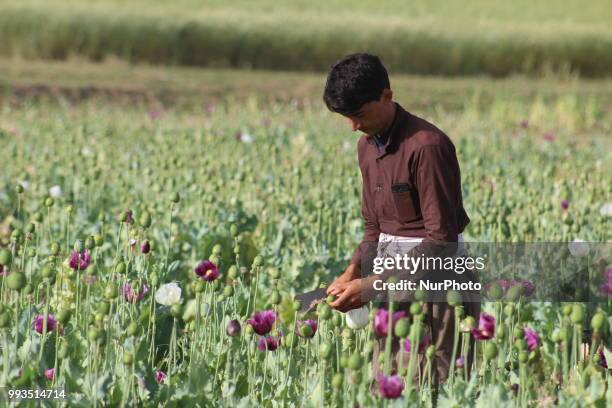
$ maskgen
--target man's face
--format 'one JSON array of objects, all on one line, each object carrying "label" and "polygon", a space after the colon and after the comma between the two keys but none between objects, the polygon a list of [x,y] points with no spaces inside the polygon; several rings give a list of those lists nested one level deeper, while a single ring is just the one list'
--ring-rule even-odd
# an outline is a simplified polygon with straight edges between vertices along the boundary
[{"label": "man's face", "polygon": [[353,132],[358,130],[370,136],[376,135],[384,130],[388,120],[388,115],[390,104],[392,104],[392,92],[386,88],[381,95],[379,100],[369,102],[363,105],[358,111],[351,115],[345,115],[349,119]]}]

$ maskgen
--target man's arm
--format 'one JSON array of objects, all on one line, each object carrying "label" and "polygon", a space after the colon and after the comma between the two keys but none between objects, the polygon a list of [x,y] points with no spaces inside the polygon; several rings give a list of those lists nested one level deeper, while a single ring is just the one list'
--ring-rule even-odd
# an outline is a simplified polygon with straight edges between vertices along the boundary
[{"label": "man's arm", "polygon": [[347,283],[354,280],[361,278],[361,264],[363,253],[365,253],[367,248],[377,244],[380,232],[378,223],[368,216],[365,203],[365,196],[362,200],[362,215],[365,221],[363,238],[358,245],[350,262],[350,263],[343,273],[328,287],[327,292],[329,294],[336,295],[344,290]]},{"label": "man's arm", "polygon": [[[336,295],[344,290],[347,283],[354,280],[361,278],[361,270],[362,258],[367,249],[377,244],[380,233],[378,221],[375,214],[370,211],[368,185],[360,165],[360,169],[362,176],[362,192],[361,213],[364,220],[364,233],[361,241],[355,250],[349,265],[346,269],[328,288],[327,293],[329,294]],[[358,159],[360,163],[362,162],[363,152],[366,146],[364,141],[360,141],[358,148]]]}]

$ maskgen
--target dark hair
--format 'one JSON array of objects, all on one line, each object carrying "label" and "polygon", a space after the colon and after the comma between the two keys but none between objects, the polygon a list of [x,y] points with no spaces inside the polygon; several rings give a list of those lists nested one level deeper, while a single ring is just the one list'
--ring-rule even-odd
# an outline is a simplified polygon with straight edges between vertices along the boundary
[{"label": "dark hair", "polygon": [[379,99],[384,89],[391,89],[387,71],[378,57],[374,55],[363,53],[346,55],[332,66],[327,78],[323,98],[330,111],[346,115],[354,114],[366,103]]}]

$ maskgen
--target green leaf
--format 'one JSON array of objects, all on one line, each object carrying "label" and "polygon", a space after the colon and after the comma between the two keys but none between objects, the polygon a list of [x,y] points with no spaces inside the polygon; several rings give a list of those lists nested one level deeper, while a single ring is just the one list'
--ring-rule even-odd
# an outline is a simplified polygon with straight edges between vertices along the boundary
[{"label": "green leaf", "polygon": [[481,408],[500,407],[508,405],[509,398],[507,392],[503,386],[499,384],[495,385],[490,385],[483,389],[481,391],[480,397],[476,401],[475,408]]}]

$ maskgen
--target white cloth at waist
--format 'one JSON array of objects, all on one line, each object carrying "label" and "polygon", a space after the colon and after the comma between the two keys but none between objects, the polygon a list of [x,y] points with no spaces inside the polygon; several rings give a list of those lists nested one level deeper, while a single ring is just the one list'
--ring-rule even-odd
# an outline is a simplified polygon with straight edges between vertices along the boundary
[{"label": "white cloth at waist", "polygon": [[[391,242],[395,243],[406,244],[401,246],[403,250],[409,250],[415,247],[418,243],[422,242],[424,238],[420,237],[411,237],[397,236],[380,232],[378,243],[387,243]],[[458,236],[458,244],[457,251],[455,256],[464,256],[465,252],[464,239],[461,232]]]}]

